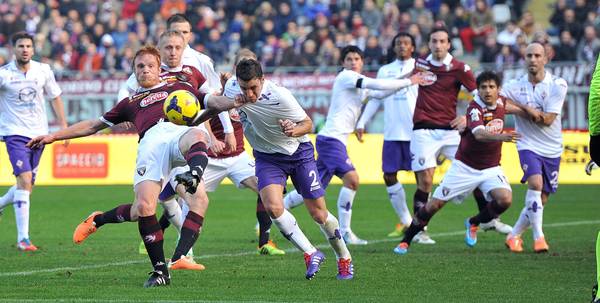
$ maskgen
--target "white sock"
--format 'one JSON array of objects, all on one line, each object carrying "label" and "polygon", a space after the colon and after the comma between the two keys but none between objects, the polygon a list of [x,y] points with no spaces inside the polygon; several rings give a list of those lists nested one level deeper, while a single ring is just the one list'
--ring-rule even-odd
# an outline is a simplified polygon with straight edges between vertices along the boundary
[{"label": "white sock", "polygon": [[318,224],[323,234],[325,235],[335,252],[337,259],[343,258],[344,259],[351,259],[351,256],[344,241],[343,241],[340,233],[338,221],[332,214],[328,212],[328,216],[324,224]]},{"label": "white sock", "polygon": [[511,236],[521,236],[529,226],[530,225],[530,221],[527,215],[527,206],[525,206],[522,210],[518,219],[513,228],[511,232]]},{"label": "white sock", "polygon": [[412,217],[410,212],[407,206],[406,200],[406,196],[405,192],[401,183],[397,183],[387,187],[387,190],[390,201],[401,223],[406,226],[410,225],[412,221]]},{"label": "white sock", "polygon": [[13,207],[14,207],[17,229],[18,232],[17,241],[21,241],[23,239],[29,239],[29,224],[30,196],[30,192],[26,190],[17,189],[14,193],[14,202]]},{"label": "white sock", "polygon": [[284,207],[289,210],[294,208],[302,204],[304,200],[302,196],[295,190],[292,191],[285,195],[284,200]]},{"label": "white sock", "polygon": [[16,190],[16,185],[13,185],[13,186],[9,188],[7,192],[1,197],[0,198],[0,209],[4,207],[9,204],[13,203],[14,199],[14,193]]},{"label": "white sock", "polygon": [[305,253],[310,254],[316,252],[316,248],[313,246],[299,227],[295,218],[290,212],[284,209],[283,213],[280,217],[276,218],[271,218],[273,222],[280,230],[285,237],[295,246],[301,251]]},{"label": "white sock", "polygon": [[353,201],[356,194],[356,191],[346,187],[342,187],[339,194],[337,204],[338,208],[338,212],[340,231],[342,235],[347,232],[351,231],[351,227],[352,207]]},{"label": "white sock", "polygon": [[167,217],[170,223],[179,231],[180,231],[183,223],[182,216],[182,212],[181,208],[175,199],[169,199],[171,200],[161,202],[162,205],[164,209],[167,213]]},{"label": "white sock", "polygon": [[542,229],[543,217],[543,207],[541,197],[541,191],[527,190],[526,197],[526,203],[527,213],[532,226],[533,235],[533,239],[536,240],[544,236]]}]

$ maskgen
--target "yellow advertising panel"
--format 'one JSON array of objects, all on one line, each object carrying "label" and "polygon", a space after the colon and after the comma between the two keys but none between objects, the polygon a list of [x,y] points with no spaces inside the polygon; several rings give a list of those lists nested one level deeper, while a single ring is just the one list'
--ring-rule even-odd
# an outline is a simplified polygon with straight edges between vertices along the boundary
[{"label": "yellow advertising panel", "polygon": [[[99,135],[72,140],[69,146],[65,147],[59,142],[46,147],[39,166],[36,184],[41,185],[89,185],[132,184],[137,148],[137,135]],[[564,132],[564,151],[562,157],[559,176],[559,183],[584,184],[600,184],[600,169],[591,176],[587,176],[584,172],[584,167],[589,159],[588,141],[589,137],[588,132]],[[381,157],[383,138],[382,134],[371,134],[365,136],[365,143],[359,143],[353,136],[348,142],[348,149],[349,155],[359,174],[361,183],[366,184],[382,184]],[[505,173],[511,183],[518,183],[522,175],[517,152],[514,144],[505,143],[503,147],[502,160],[502,166]],[[9,185],[14,184],[14,177],[5,147],[0,146],[0,185]],[[401,172],[398,176],[400,181],[405,184],[415,184],[413,172]],[[436,171],[434,182],[438,183],[450,164],[449,161],[445,161]],[[338,179],[334,177],[333,183],[339,183]],[[246,143],[246,150],[251,151],[250,147]]]}]

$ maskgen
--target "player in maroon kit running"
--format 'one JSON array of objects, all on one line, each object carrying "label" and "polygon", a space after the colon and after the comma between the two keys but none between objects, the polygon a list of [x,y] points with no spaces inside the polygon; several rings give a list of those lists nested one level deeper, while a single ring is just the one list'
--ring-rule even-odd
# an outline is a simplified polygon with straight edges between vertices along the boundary
[{"label": "player in maroon kit running", "polygon": [[[131,122],[136,126],[140,138],[134,178],[135,199],[133,204],[124,204],[106,212],[94,212],[76,228],[73,238],[75,243],[80,243],[97,230],[101,225],[109,223],[121,223],[125,221],[138,221],[139,231],[148,252],[153,268],[151,275],[144,287],[168,285],[170,281],[163,249],[163,234],[155,214],[158,196],[162,187],[162,181],[167,179],[169,172],[172,167],[188,164],[191,169],[185,174],[194,180],[194,187],[185,186],[188,192],[181,193],[189,204],[190,210],[183,224],[180,240],[171,261],[171,269],[197,269],[183,255],[193,246],[203,222],[208,203],[202,180],[202,175],[208,161],[207,154],[207,134],[199,128],[192,128],[168,123],[162,108],[164,99],[174,90],[189,90],[206,104],[210,99],[221,99],[222,103],[231,103],[230,99],[220,96],[206,95],[199,93],[188,84],[180,82],[168,84],[159,79],[161,61],[159,51],[151,46],[145,46],[136,52],[134,59],[134,71],[141,90],[131,97],[124,98],[115,107],[98,119],[82,121],[62,130],[43,136],[36,137],[28,143],[28,147],[34,148],[60,140],[88,136],[110,126],[127,121]],[[241,105],[236,98],[234,105]],[[215,108],[217,112],[226,108]]]},{"label": "player in maroon kit running", "polygon": [[[416,175],[417,183],[417,189],[414,195],[413,206],[414,213],[427,202],[433,186],[433,178],[437,164],[437,158],[440,154],[451,160],[454,159],[460,140],[459,129],[464,128],[465,117],[456,115],[457,98],[462,85],[472,93],[476,88],[475,79],[470,66],[454,58],[449,52],[450,47],[449,34],[446,28],[438,27],[432,30],[429,36],[429,47],[432,53],[426,57],[418,58],[415,64],[415,72],[429,72],[431,84],[419,86],[418,94],[413,119],[413,132],[410,143],[411,158],[411,166]],[[420,243],[431,244],[436,243],[421,232],[417,239]],[[477,190],[475,196],[480,209],[484,208],[487,203],[482,195],[477,195]],[[506,225],[497,220],[493,220],[497,231]]]},{"label": "player in maroon kit running", "polygon": [[401,242],[393,251],[398,254],[406,254],[413,237],[426,226],[433,215],[449,201],[461,202],[472,190],[479,189],[490,202],[475,216],[466,220],[465,224],[467,231],[465,238],[466,244],[471,247],[475,245],[477,240],[476,233],[480,223],[487,222],[501,214],[512,204],[512,194],[510,186],[501,170],[500,163],[502,142],[515,142],[521,136],[514,132],[503,133],[505,113],[523,114],[522,110],[511,104],[505,99],[499,96],[499,86],[501,82],[499,76],[492,72],[482,72],[477,78],[478,93],[467,109],[467,125],[461,136],[460,144],[454,161],[434,193],[433,198],[416,212],[415,217]]}]

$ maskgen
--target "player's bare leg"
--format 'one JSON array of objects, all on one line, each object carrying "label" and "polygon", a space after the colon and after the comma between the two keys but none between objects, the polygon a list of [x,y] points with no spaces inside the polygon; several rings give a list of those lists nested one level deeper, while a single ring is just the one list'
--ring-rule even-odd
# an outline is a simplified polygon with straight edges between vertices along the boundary
[{"label": "player's bare leg", "polygon": [[368,241],[358,238],[351,229],[352,207],[355,195],[359,185],[359,178],[357,173],[354,169],[344,174],[342,178],[343,184],[339,194],[337,204],[340,229],[343,239],[347,244],[362,245],[366,245]]}]

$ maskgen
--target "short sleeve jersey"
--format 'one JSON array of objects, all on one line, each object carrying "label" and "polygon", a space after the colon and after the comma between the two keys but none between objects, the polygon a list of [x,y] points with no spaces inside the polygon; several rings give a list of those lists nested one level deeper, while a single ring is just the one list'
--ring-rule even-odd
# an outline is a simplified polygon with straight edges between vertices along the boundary
[{"label": "short sleeve jersey", "polygon": [[461,135],[461,140],[456,155],[456,159],[475,169],[482,170],[500,165],[502,142],[486,142],[478,141],[473,134],[479,129],[483,129],[489,133],[494,134],[498,134],[503,133],[505,112],[505,99],[501,97],[498,99],[495,107],[491,108],[485,105],[478,96],[475,96],[473,101],[468,105],[466,118],[467,120],[467,126]]},{"label": "short sleeve jersey", "polygon": [[427,71],[432,73],[431,80],[433,84],[419,87],[417,100],[413,119],[414,129],[451,129],[450,122],[456,118],[456,112],[457,98],[462,85],[468,90],[473,92],[476,88],[474,75],[469,65],[457,60],[448,54],[442,62],[434,62],[431,56],[418,58],[415,64],[415,72]]},{"label": "short sleeve jersey", "polygon": [[62,92],[56,81],[53,73],[48,64],[30,60],[30,68],[25,74],[19,69],[14,61],[0,67],[0,136],[19,135],[31,138],[48,133],[48,123],[44,95],[52,99],[58,97]]},{"label": "short sleeve jersey", "polygon": [[[260,152],[273,154],[278,153],[289,155],[294,154],[301,143],[311,141],[307,135],[299,137],[289,137],[284,134],[278,122],[281,118],[283,120],[288,119],[294,122],[299,122],[305,119],[307,115],[298,102],[289,90],[274,83],[268,80],[265,80],[260,96],[256,103],[248,104],[238,108],[238,110],[243,127],[244,135],[254,149]],[[226,84],[224,92],[226,97],[232,98],[242,93],[235,78],[230,78]]]},{"label": "short sleeve jersey", "polygon": [[[197,96],[199,100],[204,100],[205,94],[199,92],[188,84],[183,82],[179,82],[169,83],[163,82],[154,87],[139,92],[118,102],[116,106],[102,116],[100,120],[110,126],[128,121],[134,123],[138,132],[141,141],[146,131],[158,123],[167,120],[163,110],[163,102],[171,92],[178,90],[186,90]],[[204,102],[200,102],[202,108],[204,109]]]},{"label": "short sleeve jersey", "polygon": [[534,86],[528,79],[527,74],[517,79],[512,80],[503,86],[501,94],[507,98],[519,103],[527,105],[543,112],[557,114],[557,116],[550,126],[541,126],[530,120],[519,116],[515,116],[515,130],[523,136],[517,143],[517,150],[529,150],[539,155],[552,158],[560,157],[563,149],[562,142],[562,127],[561,114],[567,91],[568,86],[565,80],[546,71],[545,78]]}]

